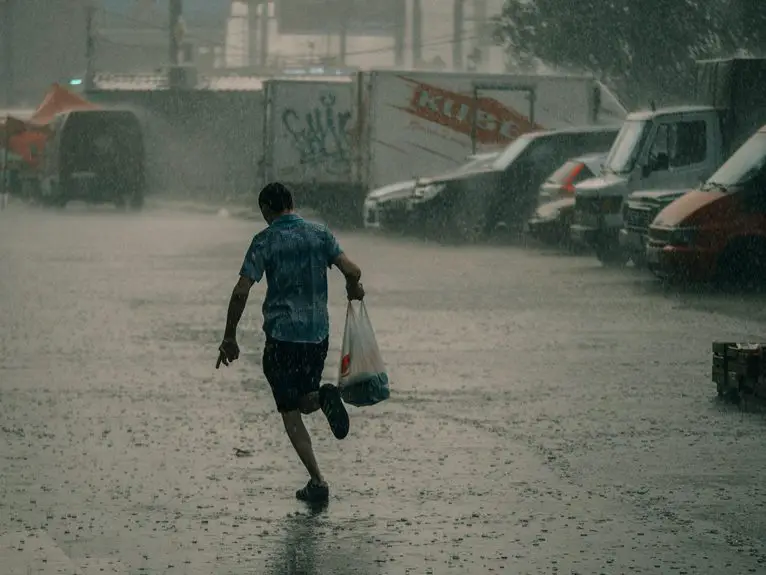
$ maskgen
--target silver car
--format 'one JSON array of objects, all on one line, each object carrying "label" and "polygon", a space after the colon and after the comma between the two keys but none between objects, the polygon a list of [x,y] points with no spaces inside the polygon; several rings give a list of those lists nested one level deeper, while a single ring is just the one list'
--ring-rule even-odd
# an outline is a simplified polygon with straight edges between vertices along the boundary
[{"label": "silver car", "polygon": [[[372,229],[391,228],[389,227],[400,228],[405,227],[407,223],[407,202],[412,197],[416,187],[422,186],[428,182],[428,177],[417,180],[410,180],[387,185],[372,191],[368,194],[363,205],[363,220],[365,228]],[[467,162],[456,169],[453,173],[459,173],[472,170],[479,166],[489,163],[497,156],[498,152],[480,153],[466,157]]]}]

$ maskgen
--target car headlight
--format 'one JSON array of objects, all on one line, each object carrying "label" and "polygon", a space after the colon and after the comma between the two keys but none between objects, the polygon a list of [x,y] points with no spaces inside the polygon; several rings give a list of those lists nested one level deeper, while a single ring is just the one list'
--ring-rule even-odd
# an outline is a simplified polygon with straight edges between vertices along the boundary
[{"label": "car headlight", "polygon": [[439,194],[446,188],[446,184],[433,184],[422,187],[416,188],[413,194],[414,197],[420,200],[425,201],[431,200]]},{"label": "car headlight", "polygon": [[668,241],[669,245],[682,247],[694,245],[698,231],[696,228],[675,228],[670,231]]},{"label": "car headlight", "polygon": [[560,208],[554,208],[543,206],[537,210],[535,216],[536,214],[537,219],[545,221],[553,221],[559,219],[561,212]]}]

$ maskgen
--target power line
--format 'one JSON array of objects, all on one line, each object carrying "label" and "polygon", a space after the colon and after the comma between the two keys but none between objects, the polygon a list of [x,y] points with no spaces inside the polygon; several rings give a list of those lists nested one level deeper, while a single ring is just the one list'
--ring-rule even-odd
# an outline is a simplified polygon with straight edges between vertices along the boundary
[{"label": "power line", "polygon": [[[450,33],[449,37],[443,37],[440,39],[422,43],[421,46],[427,47],[452,45],[456,42],[476,39],[478,37],[474,35],[464,36],[458,39],[453,38]],[[100,32],[98,40],[115,46],[139,48],[152,48],[153,46],[142,43],[137,43],[114,41]],[[347,52],[347,56],[352,56],[374,54],[393,52],[395,48],[395,43],[388,46]],[[228,49],[235,55],[244,55],[245,49],[239,46],[235,46]],[[311,59],[313,56],[307,53],[298,53],[294,54],[289,54],[290,57]],[[413,45],[409,45],[405,47],[411,49]]]},{"label": "power line", "polygon": [[[466,41],[480,39],[476,34],[466,35],[455,38],[453,34],[447,34],[430,41],[419,43],[420,47],[449,46]],[[146,29],[166,32],[166,27],[161,25],[106,9],[101,9],[104,13],[141,26]],[[396,43],[392,42],[389,46],[365,49],[347,52],[345,56],[360,56],[396,52]],[[140,48],[149,47],[141,43],[123,42],[110,39],[105,33],[99,32],[99,40],[115,46]],[[188,33],[189,37],[212,45],[221,43],[218,41],[200,34],[199,30]],[[232,46],[227,48],[227,52],[233,56],[245,56],[247,51],[244,46]],[[300,53],[287,55],[291,58],[313,60],[313,54]],[[411,41],[405,44],[405,50],[412,50],[414,45]]]}]

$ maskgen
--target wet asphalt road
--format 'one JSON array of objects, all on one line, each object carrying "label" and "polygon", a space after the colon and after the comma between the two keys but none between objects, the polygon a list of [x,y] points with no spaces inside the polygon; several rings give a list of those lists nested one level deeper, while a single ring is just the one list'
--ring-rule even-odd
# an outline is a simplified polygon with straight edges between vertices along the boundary
[{"label": "wet asphalt road", "polygon": [[[4,575],[49,573],[192,574],[305,574],[652,573],[725,574],[766,573],[765,416],[719,404],[710,377],[712,339],[760,340],[766,326],[763,296],[669,295],[637,271],[601,269],[594,260],[532,249],[500,247],[445,247],[363,234],[338,234],[344,248],[363,267],[370,311],[393,382],[392,400],[373,408],[351,409],[352,431],[346,441],[334,441],[321,415],[310,420],[315,446],[333,493],[328,510],[311,514],[292,495],[307,480],[285,434],[260,371],[260,287],[255,288],[241,328],[242,359],[226,371],[213,370],[227,303],[245,249],[259,222],[161,210],[134,215],[78,207],[55,213],[16,207],[0,213],[0,572]],[[325,378],[335,376],[345,304],[340,274],[331,281],[332,341]],[[252,450],[250,457],[236,457],[235,448]]]}]

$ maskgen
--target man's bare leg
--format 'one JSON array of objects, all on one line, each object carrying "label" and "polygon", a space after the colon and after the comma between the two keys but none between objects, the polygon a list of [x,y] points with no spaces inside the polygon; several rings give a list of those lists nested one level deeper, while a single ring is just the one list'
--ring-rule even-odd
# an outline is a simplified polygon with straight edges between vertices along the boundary
[{"label": "man's bare leg", "polygon": [[300,411],[296,410],[281,414],[284,422],[285,428],[293,446],[302,462],[309,473],[312,480],[318,484],[323,484],[324,480],[321,473],[314,453],[311,439],[302,419]]}]

